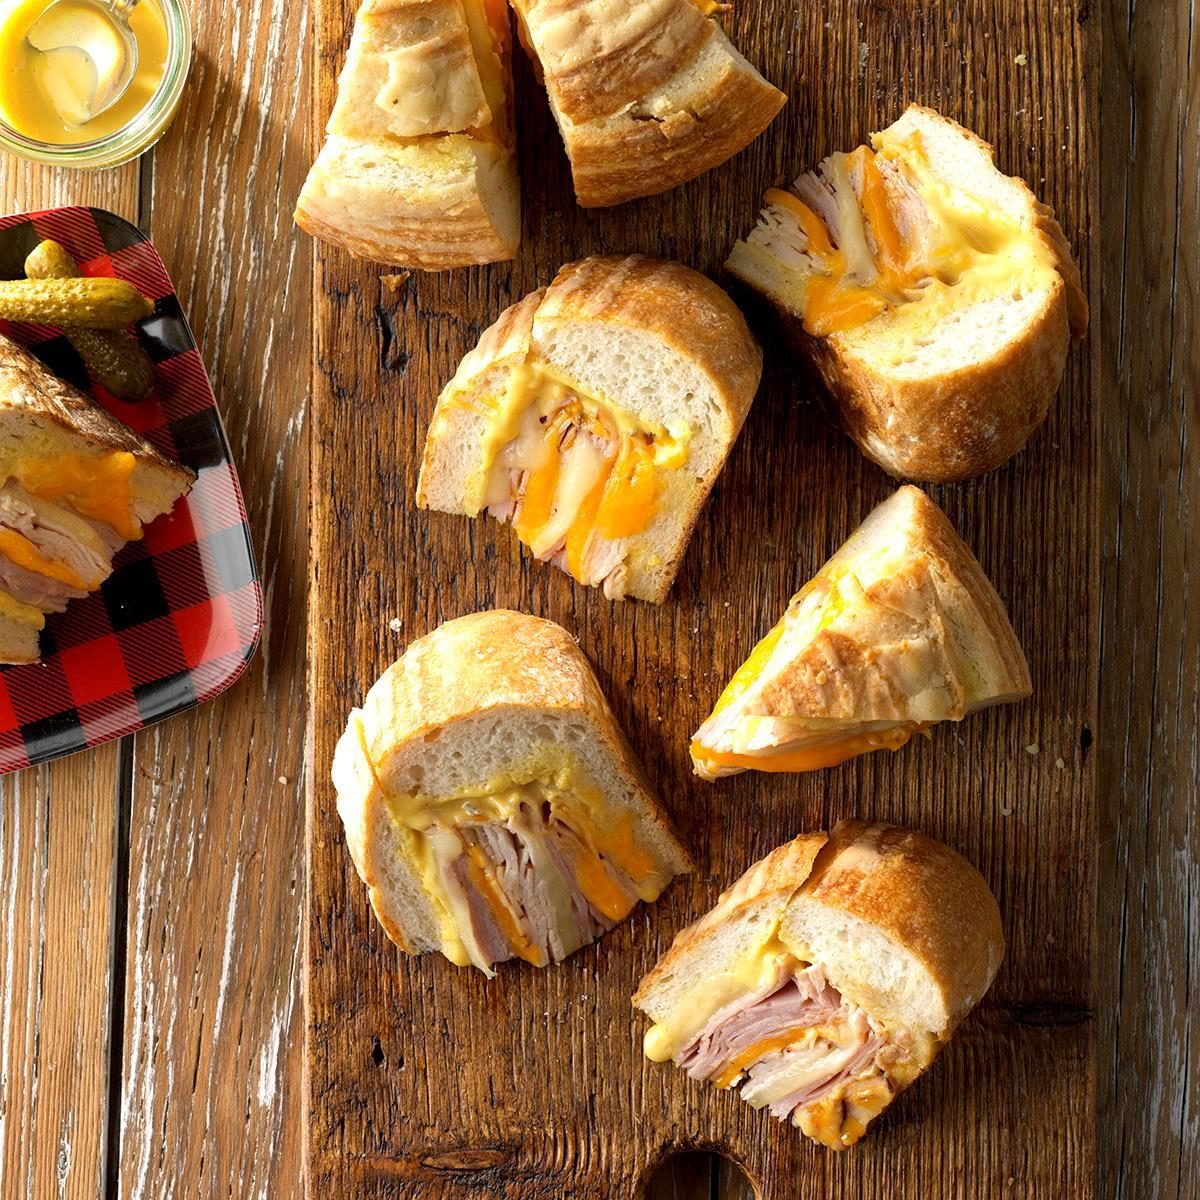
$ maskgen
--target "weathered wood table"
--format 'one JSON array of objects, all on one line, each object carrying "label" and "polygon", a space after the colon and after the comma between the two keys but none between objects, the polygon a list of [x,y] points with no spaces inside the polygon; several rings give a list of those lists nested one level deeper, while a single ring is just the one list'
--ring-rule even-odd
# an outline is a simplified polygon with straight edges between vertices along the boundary
[{"label": "weathered wood table", "polygon": [[[262,647],[249,674],[221,699],[122,742],[8,778],[0,786],[0,1197],[300,1196],[300,1100],[303,699],[311,244],[293,230],[289,211],[306,167],[310,25],[302,5],[195,0],[196,58],[181,114],[165,140],[138,164],[90,176],[0,159],[0,211],[92,202],[133,219],[154,238],[185,302],[224,414],[255,532],[268,612]],[[1103,312],[1091,335],[1102,342],[1103,625],[1100,723],[1095,734],[1101,792],[1101,1010],[1091,1014],[1099,1053],[1100,1195],[1169,1200],[1200,1196],[1200,1042],[1200,818],[1197,814],[1200,611],[1187,587],[1200,562],[1200,363],[1196,252],[1200,239],[1200,97],[1190,71],[1200,52],[1200,15],[1192,2],[1056,4],[1062,18],[1103,26]],[[680,1161],[655,1184],[657,1196],[683,1200],[746,1195],[739,1172],[698,1156]],[[1071,1121],[1071,1112],[1044,1113],[1029,1096],[1029,1121]]]}]

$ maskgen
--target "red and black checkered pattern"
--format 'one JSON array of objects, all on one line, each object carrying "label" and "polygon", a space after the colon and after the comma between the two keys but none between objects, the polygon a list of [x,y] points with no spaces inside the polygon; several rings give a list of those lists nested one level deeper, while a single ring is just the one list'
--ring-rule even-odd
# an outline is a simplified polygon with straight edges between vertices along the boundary
[{"label": "red and black checkered pattern", "polygon": [[169,456],[193,469],[199,478],[190,494],[115,558],[113,573],[97,593],[71,603],[64,614],[47,616],[40,663],[0,668],[0,774],[41,762],[130,733],[218,694],[241,676],[257,645],[262,619],[262,600],[241,492],[205,369],[169,278],[153,246],[135,226],[104,210],[73,207],[0,218],[0,278],[23,278],[23,260],[39,241],[50,237],[69,249],[85,275],[125,278],[155,302],[155,313],[138,325],[139,338],[155,365],[155,390],[146,401],[125,404],[91,382],[76,352],[55,328],[0,322],[0,330],[35,353],[52,371],[88,392],[98,403]]}]

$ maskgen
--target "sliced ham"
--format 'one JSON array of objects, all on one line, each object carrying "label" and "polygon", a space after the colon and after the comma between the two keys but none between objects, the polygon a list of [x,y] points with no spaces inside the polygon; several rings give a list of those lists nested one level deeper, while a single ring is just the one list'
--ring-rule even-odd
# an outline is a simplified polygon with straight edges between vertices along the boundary
[{"label": "sliced ham", "polygon": [[[793,974],[781,969],[780,977],[720,1009],[674,1059],[697,1079],[715,1079],[734,1070],[730,1086],[742,1083],[742,1097],[757,1107],[766,1106],[775,1117],[783,1119],[831,1094],[846,1082],[878,1068],[877,1059],[888,1044],[863,1011],[846,1002],[826,978],[820,965],[811,965]],[[764,1044],[769,1048],[755,1061],[743,1062],[747,1053]],[[770,1046],[771,1040],[795,1034],[784,1046]]]},{"label": "sliced ham", "polygon": [[[496,899],[483,895],[473,880],[467,857],[474,851],[482,857],[488,879],[525,938],[546,960],[559,961],[610,929],[614,923],[592,908],[576,881],[575,860],[584,850],[578,835],[560,820],[546,821],[541,813],[524,806],[505,823],[479,822],[452,828],[436,825],[427,832],[446,900],[459,932],[473,960],[488,968],[518,955],[493,908]],[[615,886],[629,897],[630,908],[637,900],[632,884],[618,868],[607,862]]]},{"label": "sliced ham", "polygon": [[[562,456],[562,470],[554,512],[530,549],[536,558],[567,572],[566,549],[567,533],[578,512],[580,504],[617,455],[617,446],[591,426],[577,426],[572,423],[565,424],[554,451]],[[520,434],[502,450],[488,483],[484,507],[496,519],[509,522],[517,518],[527,477],[545,451],[544,432],[555,420],[554,415],[537,417],[532,409],[523,422]],[[625,593],[626,539],[610,539],[593,532],[589,535],[581,566],[581,582],[593,587],[603,585],[609,599],[621,598]]]},{"label": "sliced ham", "polygon": [[752,993],[715,1014],[697,1037],[675,1060],[696,1079],[708,1079],[719,1073],[725,1065],[745,1050],[787,1030],[814,1026],[837,1018],[842,1008],[842,998],[827,982],[820,966],[810,966],[798,974],[778,980],[768,990]]},{"label": "sliced ham", "polygon": [[17,599],[48,612],[62,612],[69,600],[83,597],[111,574],[114,549],[93,525],[61,505],[34,497],[10,479],[0,490],[0,528],[12,531],[27,539],[44,559],[65,566],[87,585],[79,587],[21,566],[0,554],[0,585]]}]

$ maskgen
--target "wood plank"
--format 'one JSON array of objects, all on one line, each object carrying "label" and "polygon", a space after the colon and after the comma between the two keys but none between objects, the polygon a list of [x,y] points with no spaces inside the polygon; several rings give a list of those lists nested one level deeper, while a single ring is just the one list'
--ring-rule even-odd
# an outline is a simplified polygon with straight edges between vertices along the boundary
[{"label": "wood plank", "polygon": [[[674,193],[603,213],[577,210],[545,106],[519,67],[526,246],[515,264],[413,280],[398,298],[381,289],[377,269],[319,250],[316,283],[312,557],[307,1078],[310,1194],[603,1197],[632,1194],[665,1152],[707,1144],[743,1160],[764,1197],[1092,1195],[1095,1157],[1092,993],[1096,824],[1093,809],[1097,630],[1096,441],[1092,381],[1097,338],[1072,356],[1063,392],[1048,423],[1017,462],[984,480],[934,491],[1007,600],[1034,669],[1035,699],[1022,707],[983,714],[895,757],[875,756],[811,778],[739,778],[713,788],[689,777],[685,743],[722,683],[793,592],[892,485],[803,405],[778,357],[700,524],[672,599],[663,608],[613,604],[522,558],[500,525],[416,512],[412,498],[424,430],[440,386],[489,320],[567,261],[592,251],[643,250],[715,269],[735,234],[751,225],[762,189],[890,121],[910,98],[934,104],[997,142],[1003,168],[1023,174],[1058,211],[1090,278],[1095,281],[1096,55],[1090,10],[1022,0],[779,7],[744,1],[731,17],[736,42],[793,96],[780,121],[733,163]],[[580,638],[700,862],[701,871],[594,947],[547,973],[505,969],[491,985],[434,959],[403,960],[371,920],[335,817],[327,769],[344,714],[407,641],[451,616],[501,603],[557,619]],[[828,1156],[731,1098],[643,1060],[627,996],[659,952],[747,863],[792,833],[853,813],[914,824],[962,849],[993,882],[1005,913],[1010,952],[992,995],[931,1073],[854,1155]],[[353,4],[319,5],[317,121],[328,111]],[[1071,1120],[1030,1122],[1028,1097]]]},{"label": "wood plank", "polygon": [[[113,911],[118,820],[121,746],[113,744],[0,781],[0,1034],[0,1196],[52,1194],[89,1200],[102,1192],[106,1161],[111,1005],[111,963],[114,952]],[[79,172],[39,166],[0,155],[0,212],[30,211],[71,203],[90,203],[138,219],[139,171],[136,164],[105,172]]]},{"label": "wood plank", "polygon": [[304,11],[282,1],[245,6],[209,0],[192,7],[197,51],[181,115],[155,153],[151,232],[185,305],[220,405],[245,493],[265,595],[266,625],[260,652],[245,677],[221,698],[137,737],[132,797],[120,1188],[124,1197],[225,1195],[283,1200],[299,1194],[300,938],[302,815],[301,793],[307,393],[308,387],[310,252],[294,232],[289,214],[303,174],[308,59]]},{"label": "wood plank", "polygon": [[1192,593],[1200,559],[1200,416],[1200,367],[1195,246],[1200,242],[1200,103],[1194,65],[1200,55],[1200,16],[1194,3],[1150,5],[1117,2],[1107,6],[1102,104],[1105,134],[1104,395],[1104,606],[1101,722],[1097,741],[1102,825],[1113,832],[1101,842],[1103,956],[1100,1111],[1114,1115],[1102,1144],[1103,1194],[1176,1200],[1200,1196],[1200,954],[1200,832],[1197,733],[1200,720],[1200,613]]}]

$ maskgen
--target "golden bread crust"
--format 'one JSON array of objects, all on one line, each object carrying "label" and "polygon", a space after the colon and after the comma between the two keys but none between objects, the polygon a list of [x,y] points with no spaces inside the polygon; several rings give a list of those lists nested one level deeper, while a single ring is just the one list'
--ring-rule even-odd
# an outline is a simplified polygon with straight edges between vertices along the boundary
[{"label": "golden bread crust", "polygon": [[1062,378],[1068,347],[1065,288],[1059,283],[1043,309],[1019,340],[1008,342],[988,360],[927,379],[899,380],[875,370],[855,355],[838,336],[814,340],[796,324],[795,335],[807,348],[828,390],[836,419],[864,454],[895,478],[941,483],[961,481],[998,468],[1020,450],[1046,418]]},{"label": "golden bread crust", "polygon": [[[911,721],[925,718],[913,709],[913,696],[937,692],[939,709],[928,718],[958,720],[981,706],[1028,696],[1032,689],[1029,667],[1002,602],[974,556],[939,507],[920,490],[908,484],[887,503],[906,506],[907,526],[895,534],[915,550],[903,567],[865,588],[862,625],[849,610],[839,615],[762,688],[753,709],[757,714],[859,721]],[[854,536],[820,571],[819,578],[843,560],[854,560]],[[965,634],[970,636],[970,667],[958,658]]]},{"label": "golden bread crust", "polygon": [[979,871],[955,850],[917,831],[856,820],[838,822],[799,892],[827,909],[843,911],[867,923],[917,958],[941,993],[950,1019],[948,1026],[930,1031],[944,1040],[983,996],[993,979],[1006,947],[998,904]]},{"label": "golden bread crust", "polygon": [[786,103],[786,96],[768,82],[734,50],[716,22],[689,0],[634,0],[614,7],[608,0],[516,0],[525,40],[544,78],[572,168],[577,200],[583,207],[603,207],[666,191],[724,162],[755,139]]},{"label": "golden bread crust", "polygon": [[615,6],[605,0],[514,0],[515,7],[558,111],[576,124],[612,114],[638,101],[692,61],[715,27],[690,0],[638,0]]},{"label": "golden bread crust", "polygon": [[[702,944],[753,904],[776,903],[786,943],[787,907],[798,900],[853,917],[913,956],[940,994],[950,1021],[942,1028],[930,1031],[944,1041],[989,988],[1005,949],[999,906],[978,870],[953,849],[914,830],[860,821],[841,821],[829,832],[805,833],[775,849],[747,871],[705,915],[677,935],[671,947],[641,982],[632,1002],[643,1009],[662,980],[686,969],[687,960],[701,951]],[[874,993],[870,984],[843,976],[837,984],[845,997],[877,1018],[887,1007],[887,996]]]},{"label": "golden bread crust", "polygon": [[669,190],[698,177],[729,159],[757,139],[786,103],[786,95],[761,78],[750,77],[729,65],[712,82],[705,94],[687,105],[659,114],[647,114],[600,125],[582,124],[565,133],[578,204],[584,207],[607,207]]},{"label": "golden bread crust", "polygon": [[[434,271],[513,259],[518,243],[505,237],[485,203],[480,172],[476,168],[442,179],[436,187],[400,196],[380,186],[347,177],[340,149],[359,145],[340,138],[330,138],[310,170],[293,215],[296,224],[312,236],[341,247],[356,256],[380,264]],[[500,171],[512,175],[511,186],[515,189],[515,159],[492,142],[475,142],[464,135],[454,135],[458,141],[467,142],[482,157],[496,156]],[[434,156],[449,148],[449,138],[429,141]]]},{"label": "golden bread crust", "polygon": [[592,256],[561,267],[536,312],[535,326],[548,328],[557,322],[594,321],[638,329],[651,334],[696,363],[712,381],[734,437],[740,429],[754,397],[762,369],[762,353],[739,310],[724,290],[705,276],[676,262],[635,255],[627,256]]},{"label": "golden bread crust", "polygon": [[704,940],[719,933],[722,927],[748,909],[774,902],[782,914],[789,900],[808,877],[828,838],[824,830],[800,835],[778,847],[747,869],[737,881],[721,893],[713,908],[677,934],[670,947],[641,981],[632,999],[633,1007],[642,1008],[663,977],[669,976],[693,954]]},{"label": "golden bread crust", "polygon": [[[293,217],[299,228],[371,262],[433,271],[513,259],[519,240],[517,169],[511,120],[497,80],[492,82],[492,101],[472,42],[470,26],[461,0],[365,0],[358,12],[325,142],[305,181]],[[488,19],[489,62],[494,51],[504,91],[510,90],[510,39],[508,22]]]}]

